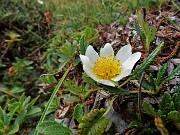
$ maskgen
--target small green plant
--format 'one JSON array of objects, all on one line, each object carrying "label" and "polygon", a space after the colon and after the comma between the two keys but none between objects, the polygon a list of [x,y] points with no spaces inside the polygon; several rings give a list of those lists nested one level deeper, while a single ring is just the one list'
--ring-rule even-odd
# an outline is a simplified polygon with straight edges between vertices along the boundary
[{"label": "small green plant", "polygon": [[157,30],[156,27],[150,26],[146,21],[145,23],[144,18],[142,12],[139,10],[137,14],[138,24],[139,22],[139,28],[136,24],[135,27],[135,28],[137,32],[141,37],[143,45],[145,48],[145,49],[149,51],[150,47],[150,43],[154,40],[155,36]]},{"label": "small green plant", "polygon": [[176,126],[177,130],[180,130],[180,125],[179,127],[180,121],[180,111],[179,113],[180,105],[180,94],[179,92],[175,92],[172,96],[170,94],[166,93],[162,96],[162,99],[157,110],[149,103],[147,102],[143,102],[142,107],[143,112],[147,114],[152,117],[154,117],[158,116],[162,118],[165,123],[165,125],[168,121],[169,120],[173,121],[175,126]]},{"label": "small green plant", "polygon": [[58,38],[55,38],[50,45],[50,47],[45,53],[43,58],[44,60],[44,64],[43,66],[45,70],[50,71],[50,73],[54,73],[61,70],[66,64],[70,62],[73,63],[74,66],[78,64],[79,62],[79,58],[76,58],[75,53],[76,55],[76,42],[72,43],[66,42],[66,43],[62,45],[62,41]]},{"label": "small green plant", "polygon": [[164,64],[160,69],[157,74],[157,78],[154,78],[152,74],[150,72],[149,77],[149,82],[143,81],[142,83],[142,87],[146,89],[144,92],[150,93],[153,94],[158,94],[161,89],[166,82],[175,78],[175,77],[180,75],[180,65],[178,65],[168,76],[167,73],[167,64]]},{"label": "small green plant", "polygon": [[95,29],[89,27],[88,26],[85,30],[80,33],[79,33],[75,36],[77,36],[77,42],[79,43],[80,49],[80,54],[85,54],[86,49],[89,44],[91,44],[97,40],[98,36],[98,34],[95,30]]},{"label": "small green plant", "polygon": [[14,99],[9,100],[4,108],[1,108],[0,106],[0,134],[13,135],[18,132],[20,127],[23,124],[21,123],[25,123],[25,119],[31,118],[36,116],[40,115],[41,109],[39,107],[35,107],[33,106],[39,97],[37,97],[34,99],[32,101],[30,96],[26,98],[25,99],[25,94],[22,94],[19,100],[17,102],[17,100],[13,98]]},{"label": "small green plant", "polygon": [[78,127],[79,131],[79,134],[82,135],[88,135],[92,134],[97,135],[101,135],[105,132],[107,127],[108,127],[110,120],[103,116],[104,112],[105,114],[105,109],[102,108],[99,110],[100,109],[96,109],[79,119],[79,123],[80,122]]},{"label": "small green plant", "polygon": [[32,66],[33,62],[33,61],[26,60],[24,59],[20,59],[16,57],[16,62],[14,62],[12,66],[7,70],[3,71],[3,75],[4,75],[2,79],[3,79],[3,82],[0,83],[0,87],[2,88],[1,92],[5,93],[10,96],[18,98],[16,95],[18,93],[20,93],[24,91],[25,90],[25,86],[26,86],[30,83],[27,81],[34,81],[32,80],[36,78],[30,78],[32,71],[34,67]]},{"label": "small green plant", "polygon": [[39,125],[38,125],[37,129],[39,133],[43,133],[45,135],[73,135],[72,131],[66,127],[65,127],[60,123],[58,123],[54,121],[46,121],[44,122]]}]

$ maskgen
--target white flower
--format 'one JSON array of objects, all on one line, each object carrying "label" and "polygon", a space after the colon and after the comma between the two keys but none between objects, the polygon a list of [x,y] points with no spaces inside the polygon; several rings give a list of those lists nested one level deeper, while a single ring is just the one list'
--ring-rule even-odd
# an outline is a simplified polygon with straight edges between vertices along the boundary
[{"label": "white flower", "polygon": [[80,55],[80,59],[81,59],[83,65],[83,69],[87,75],[91,77],[94,80],[105,85],[111,86],[115,86],[113,82],[116,81],[118,81],[124,77],[128,76],[131,72],[136,62],[140,59],[141,55],[140,51],[133,54],[132,55],[132,50],[131,45],[127,45],[122,47],[117,53],[115,57],[114,54],[114,52],[112,47],[110,43],[106,43],[104,47],[100,49],[100,57],[98,54],[91,45],[88,46],[86,51],[85,55]]},{"label": "white flower", "polygon": [[45,3],[41,0],[37,0],[39,4],[43,5]]}]

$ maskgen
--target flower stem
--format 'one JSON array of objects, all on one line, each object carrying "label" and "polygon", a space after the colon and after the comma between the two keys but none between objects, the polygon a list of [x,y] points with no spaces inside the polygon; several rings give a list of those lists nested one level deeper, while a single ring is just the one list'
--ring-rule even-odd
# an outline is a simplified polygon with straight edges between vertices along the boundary
[{"label": "flower stem", "polygon": [[[148,90],[141,90],[142,93],[152,94],[156,94],[152,91]],[[138,91],[134,90],[133,91],[129,91],[129,92],[135,94],[133,93],[138,93],[140,91],[136,90]]]},{"label": "flower stem", "polygon": [[45,118],[47,112],[56,94],[63,82],[69,71],[71,67],[71,65],[64,74],[63,76],[58,83],[53,92],[48,102],[46,108],[45,106],[44,112],[43,112],[39,121],[36,127],[36,129],[34,135],[38,135],[37,126],[43,122]]},{"label": "flower stem", "polygon": [[106,116],[110,111],[113,105],[114,100],[118,97],[116,96],[114,96],[111,101],[109,106],[105,113],[104,113],[102,117]]},{"label": "flower stem", "polygon": [[120,85],[117,87],[120,88],[130,81],[132,77],[130,77]]}]

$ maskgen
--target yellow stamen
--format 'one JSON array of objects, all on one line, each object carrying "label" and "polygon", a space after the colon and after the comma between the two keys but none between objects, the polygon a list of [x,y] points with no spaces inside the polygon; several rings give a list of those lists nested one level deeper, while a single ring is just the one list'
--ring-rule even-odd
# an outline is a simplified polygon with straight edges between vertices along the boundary
[{"label": "yellow stamen", "polygon": [[112,56],[111,55],[107,57],[101,57],[95,62],[94,66],[93,71],[100,79],[104,79],[109,80],[114,77],[118,75],[119,73],[120,75],[121,69],[121,65],[120,61],[116,59]]}]

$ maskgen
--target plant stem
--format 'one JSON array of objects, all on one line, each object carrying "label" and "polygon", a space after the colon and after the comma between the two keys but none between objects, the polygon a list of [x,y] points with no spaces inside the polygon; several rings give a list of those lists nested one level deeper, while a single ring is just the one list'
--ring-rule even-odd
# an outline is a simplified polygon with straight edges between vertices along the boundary
[{"label": "plant stem", "polygon": [[141,92],[143,78],[144,76],[144,72],[143,72],[141,77],[140,80],[140,86],[138,90],[138,116],[140,120],[141,121],[142,121],[142,117],[141,106],[141,96],[142,90]]},{"label": "plant stem", "polygon": [[7,91],[0,88],[0,92],[2,92],[6,94],[19,100],[19,99],[20,98],[15,95]]},{"label": "plant stem", "polygon": [[111,101],[109,106],[105,113],[104,113],[102,117],[106,116],[110,111],[113,105],[114,100],[118,97],[116,96],[114,96]]},{"label": "plant stem", "polygon": [[131,77],[130,77],[120,85],[117,87],[120,88],[130,81],[131,79]]},{"label": "plant stem", "polygon": [[[152,91],[148,90],[141,90],[142,93],[152,94],[156,94]],[[138,91],[134,90],[129,92],[133,94],[135,93],[138,93],[140,91],[136,90]]]},{"label": "plant stem", "polygon": [[[56,94],[63,82],[69,71],[71,67],[71,65],[64,74],[63,76],[58,83],[53,92],[48,102],[46,108],[45,106],[44,112],[43,112],[39,121],[36,127],[37,129],[37,126],[43,122],[45,118],[47,112],[53,100],[56,95]],[[36,128],[34,135],[38,135],[38,132]]]}]

